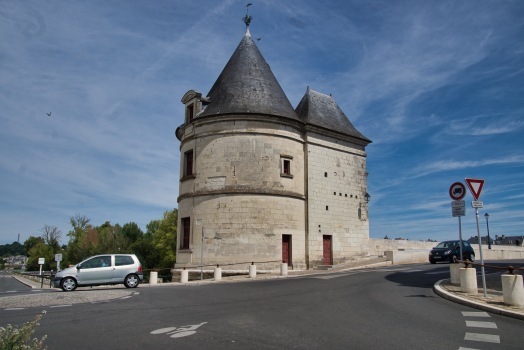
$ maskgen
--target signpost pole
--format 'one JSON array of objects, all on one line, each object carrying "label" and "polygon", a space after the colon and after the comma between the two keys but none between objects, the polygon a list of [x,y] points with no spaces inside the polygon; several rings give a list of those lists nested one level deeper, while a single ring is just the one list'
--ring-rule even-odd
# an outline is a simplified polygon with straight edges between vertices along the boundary
[{"label": "signpost pole", "polygon": [[[482,243],[479,225],[479,219],[478,208],[475,208],[476,214],[477,230],[478,234],[479,248],[481,263],[481,265],[484,265],[482,249]],[[485,274],[484,266],[481,266],[482,278],[484,294],[484,297],[487,297]]]},{"label": "signpost pole", "polygon": [[460,260],[463,261],[463,243],[461,231],[461,216],[458,217],[459,223],[459,229],[460,247]]},{"label": "signpost pole", "polygon": [[201,280],[203,280],[203,252],[204,236],[204,227],[202,227],[202,238],[201,255]]},{"label": "signpost pole", "polygon": [[40,268],[39,273],[41,280],[41,288],[43,288],[43,283],[42,268],[42,264],[40,264]]}]

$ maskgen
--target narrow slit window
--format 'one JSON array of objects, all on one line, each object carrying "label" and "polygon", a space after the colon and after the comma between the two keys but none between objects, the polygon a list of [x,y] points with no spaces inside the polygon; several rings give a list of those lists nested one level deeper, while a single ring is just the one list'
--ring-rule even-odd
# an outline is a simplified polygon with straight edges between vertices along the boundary
[{"label": "narrow slit window", "polygon": [[290,160],[284,160],[283,163],[283,173],[287,175],[290,175],[291,174],[290,169],[290,162],[291,164]]},{"label": "narrow slit window", "polygon": [[194,105],[191,105],[187,107],[187,110],[189,123],[191,123],[193,119],[194,109]]},{"label": "narrow slit window", "polygon": [[187,218],[182,218],[183,232],[183,238],[181,244],[181,249],[189,249],[190,235],[190,219],[189,217]]},{"label": "narrow slit window", "polygon": [[193,174],[193,150],[191,150],[185,153],[185,172],[184,176],[189,176]]}]

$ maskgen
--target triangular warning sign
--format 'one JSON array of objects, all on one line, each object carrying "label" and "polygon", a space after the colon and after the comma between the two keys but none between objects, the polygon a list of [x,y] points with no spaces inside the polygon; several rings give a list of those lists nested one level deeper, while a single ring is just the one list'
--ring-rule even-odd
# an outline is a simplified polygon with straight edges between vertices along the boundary
[{"label": "triangular warning sign", "polygon": [[470,179],[466,178],[465,180],[468,187],[471,193],[475,199],[477,202],[479,198],[485,182],[485,180],[477,179]]}]

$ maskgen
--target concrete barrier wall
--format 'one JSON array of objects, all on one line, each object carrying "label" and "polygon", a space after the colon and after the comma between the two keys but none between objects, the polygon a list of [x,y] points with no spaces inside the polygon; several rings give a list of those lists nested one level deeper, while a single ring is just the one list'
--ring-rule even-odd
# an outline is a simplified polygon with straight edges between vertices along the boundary
[{"label": "concrete barrier wall", "polygon": [[393,265],[415,263],[428,262],[428,258],[430,249],[415,249],[411,250],[390,250],[385,252],[388,261],[391,261]]},{"label": "concrete barrier wall", "polygon": [[[488,249],[488,245],[482,245],[482,249],[483,255],[484,260],[512,259],[524,259],[524,248],[515,246],[498,246],[492,245],[492,249]],[[480,260],[480,253],[478,244],[471,244],[471,245],[475,251],[475,256],[478,263]]]},{"label": "concrete barrier wall", "polygon": [[383,255],[385,251],[391,250],[408,249],[421,249],[428,250],[428,252],[440,242],[411,241],[405,240],[377,239],[371,238],[365,242],[361,242],[361,251],[365,252],[369,252],[369,255]]}]

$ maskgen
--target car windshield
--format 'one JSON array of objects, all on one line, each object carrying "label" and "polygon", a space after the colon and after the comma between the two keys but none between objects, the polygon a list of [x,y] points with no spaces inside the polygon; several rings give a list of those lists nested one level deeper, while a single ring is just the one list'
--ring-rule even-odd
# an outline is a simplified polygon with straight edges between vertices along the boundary
[{"label": "car windshield", "polygon": [[454,248],[458,246],[458,242],[442,242],[435,247],[436,248],[445,248],[449,249]]}]

